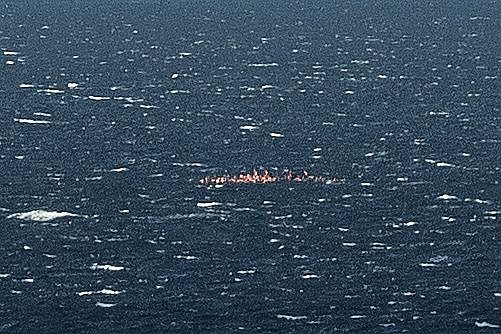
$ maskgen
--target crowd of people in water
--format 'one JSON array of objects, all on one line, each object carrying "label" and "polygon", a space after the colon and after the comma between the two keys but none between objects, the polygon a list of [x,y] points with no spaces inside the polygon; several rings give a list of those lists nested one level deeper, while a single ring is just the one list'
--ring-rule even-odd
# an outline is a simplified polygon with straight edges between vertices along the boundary
[{"label": "crowd of people in water", "polygon": [[200,179],[199,183],[203,185],[213,185],[236,184],[263,184],[279,182],[283,181],[288,182],[316,182],[328,184],[334,183],[338,181],[338,179],[321,176],[310,175],[306,170],[299,173],[295,173],[291,171],[287,171],[279,176],[274,176],[267,170],[259,171],[255,169],[250,173],[241,173],[237,175],[229,175],[229,174],[210,177],[207,176]]}]

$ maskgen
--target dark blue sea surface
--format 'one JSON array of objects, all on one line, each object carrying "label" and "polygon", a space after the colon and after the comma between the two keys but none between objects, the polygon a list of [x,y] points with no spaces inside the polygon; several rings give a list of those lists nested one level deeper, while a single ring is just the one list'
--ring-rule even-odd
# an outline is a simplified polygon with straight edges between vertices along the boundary
[{"label": "dark blue sea surface", "polygon": [[[0,333],[200,333],[260,332],[299,333],[492,333],[501,331],[501,42],[501,1],[305,1],[164,1],[142,0],[24,1],[0,2]],[[287,183],[204,186],[197,181],[204,176],[246,172],[265,168],[279,174],[290,169],[341,180],[336,183]]]}]

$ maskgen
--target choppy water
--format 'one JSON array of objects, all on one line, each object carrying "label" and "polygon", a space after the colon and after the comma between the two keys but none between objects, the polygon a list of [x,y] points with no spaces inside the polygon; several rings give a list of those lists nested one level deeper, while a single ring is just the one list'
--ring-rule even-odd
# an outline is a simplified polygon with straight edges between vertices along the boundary
[{"label": "choppy water", "polygon": [[[276,1],[272,2],[110,1],[3,1],[0,5],[0,253],[0,332],[313,332],[440,332],[489,333],[501,330],[500,158],[501,26],[499,1],[366,2]],[[291,168],[346,180],[336,185],[312,184],[229,185],[217,188],[197,185],[198,178],[225,172],[248,171],[255,167],[281,171]]]}]

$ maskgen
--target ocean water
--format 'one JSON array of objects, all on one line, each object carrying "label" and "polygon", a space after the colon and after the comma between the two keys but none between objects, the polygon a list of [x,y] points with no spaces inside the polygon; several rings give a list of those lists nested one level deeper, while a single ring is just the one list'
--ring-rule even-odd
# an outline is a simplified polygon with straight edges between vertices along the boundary
[{"label": "ocean water", "polygon": [[[43,1],[1,1],[0,15],[0,333],[257,332],[302,333],[362,332],[367,333],[492,333],[501,331],[501,187],[501,83],[501,2],[493,1],[247,1]],[[255,168],[280,172],[289,169],[342,179],[338,184],[304,183],[202,186],[197,181],[204,176],[250,171]]]}]

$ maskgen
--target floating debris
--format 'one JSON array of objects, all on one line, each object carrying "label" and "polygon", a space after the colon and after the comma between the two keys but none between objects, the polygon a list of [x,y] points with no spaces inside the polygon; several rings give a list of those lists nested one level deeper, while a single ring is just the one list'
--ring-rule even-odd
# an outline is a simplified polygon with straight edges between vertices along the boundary
[{"label": "floating debris", "polygon": [[213,185],[236,184],[262,184],[282,182],[314,182],[328,184],[338,183],[340,180],[334,177],[329,177],[310,175],[306,170],[299,173],[295,173],[291,171],[288,171],[277,177],[267,170],[261,171],[254,169],[252,173],[243,173],[236,175],[232,175],[228,174],[209,177],[209,176],[204,177],[199,180],[199,183],[203,185]]}]

